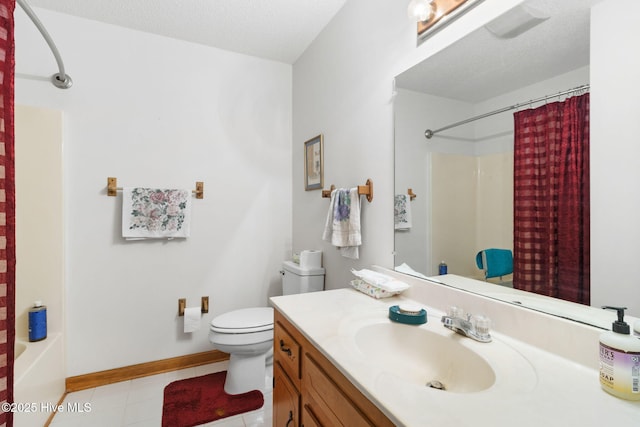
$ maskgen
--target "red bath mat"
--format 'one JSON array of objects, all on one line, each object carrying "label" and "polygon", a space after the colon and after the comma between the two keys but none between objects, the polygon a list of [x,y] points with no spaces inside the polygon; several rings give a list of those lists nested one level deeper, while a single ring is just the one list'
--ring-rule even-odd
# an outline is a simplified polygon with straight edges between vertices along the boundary
[{"label": "red bath mat", "polygon": [[257,409],[263,406],[264,398],[261,392],[257,390],[250,391],[246,393],[235,395],[229,395],[224,392],[224,384],[226,376],[226,371],[206,375],[173,382],[165,387],[162,420],[162,427],[191,427]]}]

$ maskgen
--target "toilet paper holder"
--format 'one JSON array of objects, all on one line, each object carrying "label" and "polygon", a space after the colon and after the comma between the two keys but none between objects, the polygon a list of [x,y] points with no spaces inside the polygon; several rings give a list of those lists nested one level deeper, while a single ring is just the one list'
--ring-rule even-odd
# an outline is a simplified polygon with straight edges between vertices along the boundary
[{"label": "toilet paper holder", "polygon": [[[209,298],[208,296],[205,296],[201,297],[201,312],[204,313],[208,313],[209,309]],[[178,315],[180,316],[184,316],[184,314],[186,307],[186,298],[180,298],[178,301]]]}]

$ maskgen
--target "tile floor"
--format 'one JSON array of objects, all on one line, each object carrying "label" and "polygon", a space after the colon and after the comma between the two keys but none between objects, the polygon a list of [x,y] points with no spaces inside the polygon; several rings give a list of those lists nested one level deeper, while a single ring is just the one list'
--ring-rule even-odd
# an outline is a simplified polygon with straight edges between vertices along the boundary
[{"label": "tile floor", "polygon": [[[157,427],[161,426],[164,387],[171,382],[178,380],[226,370],[227,362],[221,362],[112,384],[91,389],[70,393],[66,396],[62,406],[66,407],[70,404],[81,408],[87,403],[91,411],[83,412],[69,412],[57,413],[49,427],[118,427],[122,426],[133,427]],[[272,391],[268,390],[264,394],[265,402],[264,407],[258,410],[208,423],[202,426],[225,427],[272,427]]]}]

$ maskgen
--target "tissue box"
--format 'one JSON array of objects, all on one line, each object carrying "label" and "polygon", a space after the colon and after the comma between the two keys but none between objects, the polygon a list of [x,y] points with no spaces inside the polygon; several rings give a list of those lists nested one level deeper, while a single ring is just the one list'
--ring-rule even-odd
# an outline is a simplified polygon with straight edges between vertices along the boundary
[{"label": "tissue box", "polygon": [[322,251],[318,250],[303,250],[300,254],[300,259],[299,264],[302,269],[314,269],[322,267]]}]

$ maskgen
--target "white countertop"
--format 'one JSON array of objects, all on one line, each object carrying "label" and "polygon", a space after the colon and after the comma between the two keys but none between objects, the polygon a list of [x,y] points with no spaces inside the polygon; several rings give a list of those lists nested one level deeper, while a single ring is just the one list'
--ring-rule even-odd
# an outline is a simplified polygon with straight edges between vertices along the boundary
[{"label": "white countertop", "polygon": [[[423,303],[400,296],[377,300],[352,289],[338,289],[327,291],[271,298],[271,304],[284,315],[346,376],[396,424],[413,427],[436,426],[499,426],[515,424],[521,427],[586,426],[601,427],[604,423],[618,427],[640,427],[640,401],[625,401],[610,395],[600,388],[598,371],[492,330],[493,342],[479,343],[446,330],[440,321],[441,312]],[[442,334],[450,334],[462,344],[482,355],[497,373],[495,386],[479,392],[463,393],[436,390],[410,383],[388,373],[383,367],[370,360],[364,361],[353,343],[354,328],[367,322],[388,322],[388,307],[404,302],[413,302],[426,308],[429,315],[427,324],[420,326]],[[524,310],[518,307],[505,307],[506,310]],[[519,367],[517,373],[510,365],[514,363]],[[593,351],[598,352],[598,343],[594,342]],[[522,370],[523,363],[529,365]]]}]

